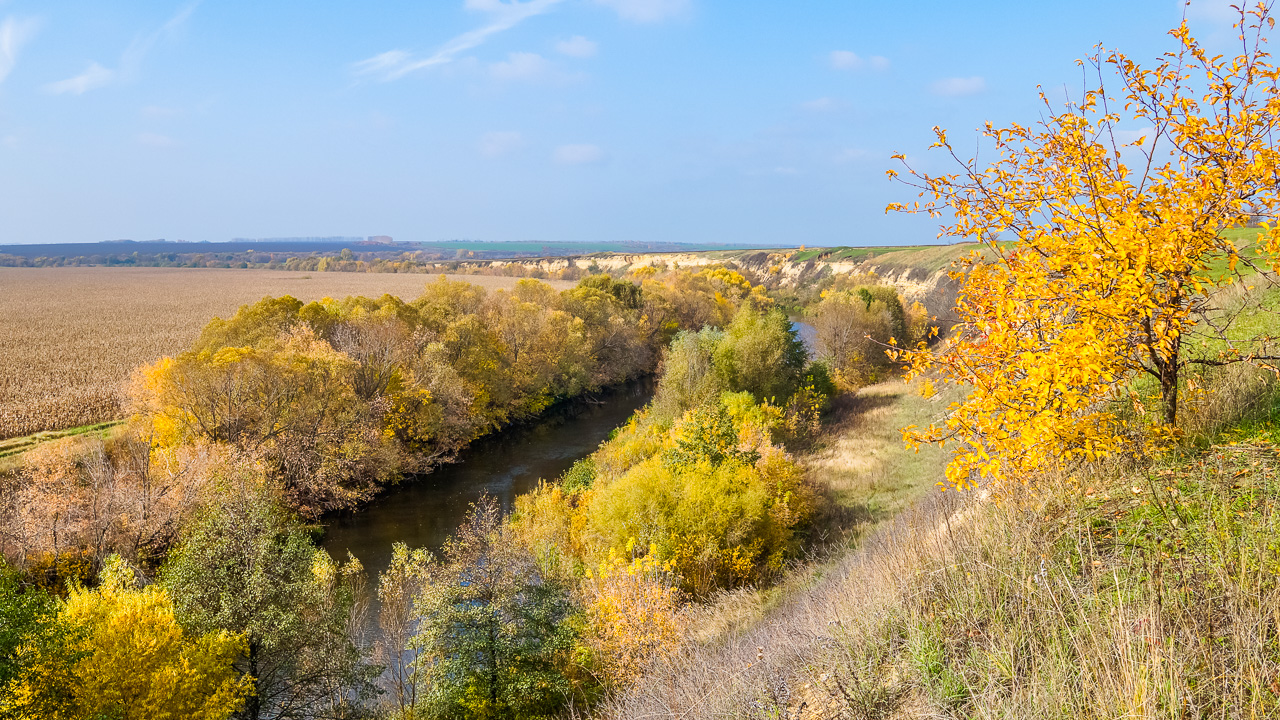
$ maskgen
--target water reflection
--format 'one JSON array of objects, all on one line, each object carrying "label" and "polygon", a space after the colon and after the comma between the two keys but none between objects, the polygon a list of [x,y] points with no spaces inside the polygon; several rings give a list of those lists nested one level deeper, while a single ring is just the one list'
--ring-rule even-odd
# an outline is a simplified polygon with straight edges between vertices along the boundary
[{"label": "water reflection", "polygon": [[328,521],[323,546],[336,559],[344,559],[349,551],[361,561],[371,581],[390,565],[392,543],[399,542],[437,550],[460,524],[471,503],[486,493],[495,497],[509,511],[516,496],[535,487],[539,479],[556,479],[577,460],[591,454],[613,429],[622,424],[652,396],[652,382],[637,382],[586,400],[573,401],[553,410],[550,415],[534,423],[479,440],[459,456],[458,461],[416,478],[409,478],[357,513]]}]

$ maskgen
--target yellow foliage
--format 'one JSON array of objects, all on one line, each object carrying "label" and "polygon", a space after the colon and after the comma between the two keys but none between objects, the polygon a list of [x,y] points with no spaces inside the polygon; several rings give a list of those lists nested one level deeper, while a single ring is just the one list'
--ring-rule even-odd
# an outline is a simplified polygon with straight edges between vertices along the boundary
[{"label": "yellow foliage", "polygon": [[575,549],[572,544],[573,528],[573,509],[559,484],[542,483],[531,492],[518,496],[514,503],[515,507],[509,523],[515,539],[544,563],[553,559],[558,560],[559,553]]},{"label": "yellow foliage", "polygon": [[252,689],[251,679],[236,672],[232,663],[247,650],[243,639],[222,631],[194,638],[186,635],[175,620],[173,604],[166,591],[158,586],[136,588],[123,562],[113,556],[103,574],[103,585],[97,589],[74,588],[60,610],[59,618],[80,630],[76,648],[80,657],[68,667],[54,658],[39,658],[32,673],[17,685],[14,699],[20,708],[26,699],[53,681],[69,689],[68,718],[183,719],[220,720],[239,710]]},{"label": "yellow foliage", "polygon": [[[590,624],[587,641],[609,684],[616,687],[629,685],[639,678],[646,663],[660,656],[678,652],[684,628],[679,609],[681,597],[670,573],[670,565],[659,561],[657,546],[651,546],[648,554],[627,560],[614,553],[587,577],[583,587]],[[628,544],[628,552],[634,552],[634,538]]]},{"label": "yellow foliage", "polygon": [[770,447],[753,465],[734,460],[714,464],[706,459],[690,465],[671,466],[656,456],[638,464],[610,483],[600,484],[582,499],[583,528],[580,543],[597,557],[622,547],[632,537],[657,547],[660,558],[668,560],[684,586],[700,597],[718,588],[766,580],[780,569],[783,557],[794,548],[794,528],[809,517],[811,510],[799,470],[782,451]]},{"label": "yellow foliage", "polygon": [[[909,181],[927,202],[890,205],[890,209],[953,217],[940,234],[979,240],[986,247],[966,260],[968,270],[956,307],[963,324],[956,338],[938,350],[921,345],[904,353],[917,376],[926,373],[969,390],[965,400],[952,404],[944,423],[904,432],[908,443],[955,443],[947,478],[956,488],[970,487],[984,477],[998,481],[1058,460],[1088,460],[1116,453],[1127,442],[1109,402],[1127,397],[1136,376],[1157,385],[1164,426],[1176,425],[1181,373],[1193,363],[1222,364],[1244,360],[1272,367],[1280,356],[1266,338],[1231,339],[1211,321],[1223,307],[1216,290],[1232,283],[1244,269],[1277,269],[1280,229],[1263,227],[1256,254],[1222,231],[1246,227],[1259,218],[1274,221],[1280,208],[1275,178],[1280,171],[1280,154],[1275,141],[1280,105],[1280,70],[1270,64],[1261,37],[1273,24],[1266,7],[1240,14],[1240,56],[1211,56],[1190,34],[1185,22],[1170,32],[1178,47],[1147,70],[1118,52],[1087,60],[1101,82],[1105,70],[1119,76],[1124,96],[1116,100],[1100,86],[1037,125],[984,128],[998,159],[987,167],[963,161],[957,174],[930,175],[907,168]],[[1115,139],[1128,127],[1151,127],[1145,138],[1127,144]],[[937,147],[957,158],[944,130],[936,129]]]}]

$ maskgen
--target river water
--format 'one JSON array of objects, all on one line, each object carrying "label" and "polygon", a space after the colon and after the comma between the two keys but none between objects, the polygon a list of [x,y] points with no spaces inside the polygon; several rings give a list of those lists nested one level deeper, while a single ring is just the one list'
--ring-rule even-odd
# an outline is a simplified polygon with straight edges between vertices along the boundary
[{"label": "river water", "polygon": [[510,510],[515,497],[534,489],[539,479],[555,480],[579,459],[589,456],[609,435],[652,397],[653,382],[640,381],[584,399],[565,402],[531,424],[507,429],[474,442],[451,464],[443,465],[428,474],[407,478],[358,512],[328,521],[322,545],[337,561],[345,560],[348,550],[360,560],[372,585],[390,563],[393,542],[438,550],[461,523],[471,504],[485,494],[494,496],[506,511]]},{"label": "river water", "polygon": [[[344,562],[349,552],[359,559],[374,590],[378,576],[390,565],[393,542],[437,551],[462,522],[471,504],[485,494],[495,496],[505,511],[510,511],[514,498],[535,488],[539,479],[556,480],[578,460],[591,454],[611,433],[651,399],[655,384],[648,378],[591,397],[565,402],[535,421],[475,441],[452,463],[439,467],[431,473],[407,478],[358,512],[328,520],[322,546],[336,560]],[[815,328],[795,320],[792,324],[812,354]]]}]

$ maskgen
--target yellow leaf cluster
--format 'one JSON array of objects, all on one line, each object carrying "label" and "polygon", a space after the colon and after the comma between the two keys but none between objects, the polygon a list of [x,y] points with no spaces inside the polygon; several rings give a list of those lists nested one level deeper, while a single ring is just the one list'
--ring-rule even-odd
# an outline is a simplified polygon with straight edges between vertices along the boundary
[{"label": "yellow leaf cluster", "polygon": [[194,638],[186,634],[176,622],[172,601],[165,590],[155,585],[137,589],[118,557],[112,556],[99,589],[74,588],[60,610],[59,619],[77,629],[76,659],[68,666],[63,656],[38,658],[31,672],[15,687],[13,701],[20,708],[54,683],[70,689],[70,697],[63,711],[68,718],[146,718],[160,720],[222,720],[240,709],[252,689],[251,677],[237,673],[232,664],[247,650],[243,638],[221,631]]},{"label": "yellow leaf cluster", "polygon": [[[952,155],[961,169],[953,174],[930,175],[907,168],[907,182],[920,191],[924,204],[894,204],[890,210],[951,215],[941,234],[978,240],[984,247],[966,259],[967,274],[956,307],[963,324],[948,344],[905,351],[914,374],[965,388],[968,396],[951,405],[943,423],[903,432],[908,443],[950,443],[956,447],[946,477],[960,489],[989,478],[1000,480],[1055,461],[1096,458],[1116,453],[1126,441],[1111,401],[1128,397],[1135,377],[1147,376],[1158,389],[1163,425],[1175,426],[1183,371],[1193,362],[1271,361],[1265,353],[1232,345],[1214,324],[1217,291],[1248,270],[1275,270],[1280,231],[1264,225],[1254,248],[1223,232],[1275,217],[1280,204],[1275,185],[1280,159],[1274,139],[1280,119],[1280,73],[1262,47],[1272,22],[1265,7],[1241,13],[1239,28],[1244,51],[1235,58],[1208,55],[1183,24],[1171,32],[1179,47],[1146,70],[1118,52],[1094,55],[1087,63],[1099,76],[1095,89],[1035,126],[986,127],[983,133],[998,158],[985,168],[973,160],[960,160],[940,128],[934,146]],[[1189,355],[1188,337],[1209,334],[1226,343],[1229,349],[1210,358]],[[1108,70],[1118,77],[1126,92],[1119,100],[1107,94],[1102,77]],[[1131,127],[1148,127],[1139,140],[1122,140]]]},{"label": "yellow leaf cluster", "polygon": [[[627,560],[615,553],[599,565],[597,573],[590,573],[583,585],[592,632],[587,635],[593,654],[611,685],[626,686],[638,679],[646,663],[657,657],[678,651],[683,631],[682,617],[679,612],[680,594],[672,577],[670,564],[658,560],[658,547],[652,546],[647,554]],[[628,552],[634,552],[635,538],[628,542]]]}]

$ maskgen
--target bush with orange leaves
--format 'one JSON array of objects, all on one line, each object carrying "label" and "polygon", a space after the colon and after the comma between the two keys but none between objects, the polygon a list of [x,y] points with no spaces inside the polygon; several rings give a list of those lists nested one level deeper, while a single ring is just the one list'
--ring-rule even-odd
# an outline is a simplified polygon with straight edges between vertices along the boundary
[{"label": "bush with orange leaves", "polygon": [[658,548],[652,545],[647,554],[637,557],[633,540],[626,548],[634,556],[628,561],[615,552],[593,572],[589,570],[581,587],[590,625],[586,641],[605,684],[616,688],[633,684],[648,663],[679,651],[684,629],[683,617],[679,610],[682,597],[670,565],[659,560]]},{"label": "bush with orange leaves", "polygon": [[21,468],[0,476],[0,556],[54,587],[93,577],[106,556],[115,553],[142,565],[157,564],[182,524],[202,501],[206,486],[222,477],[261,474],[247,459],[224,448],[200,444],[171,449],[152,449],[146,436],[129,432],[107,439],[77,437],[46,443],[25,453]]}]

